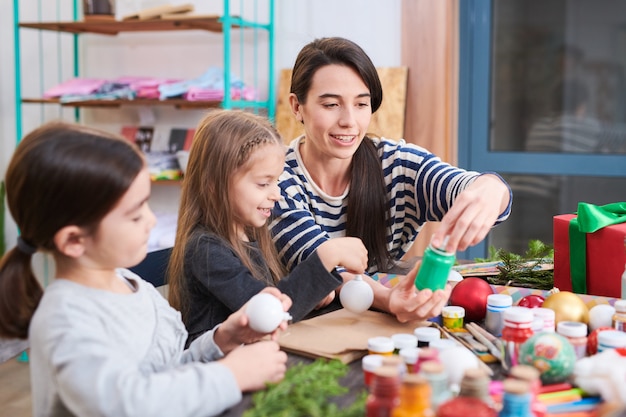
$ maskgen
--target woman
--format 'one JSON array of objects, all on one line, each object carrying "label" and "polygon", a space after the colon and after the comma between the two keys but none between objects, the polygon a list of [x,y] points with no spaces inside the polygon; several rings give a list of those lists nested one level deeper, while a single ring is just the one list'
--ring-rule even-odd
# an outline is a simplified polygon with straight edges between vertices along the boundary
[{"label": "woman", "polygon": [[[427,150],[405,142],[368,137],[366,133],[372,116],[382,103],[382,88],[376,69],[370,59],[359,46],[348,40],[334,37],[315,40],[303,48],[296,59],[291,80],[290,106],[297,120],[303,124],[305,133],[290,144],[285,167],[279,183],[284,198],[276,206],[274,219],[271,225],[275,243],[287,267],[291,269],[308,257],[319,245],[328,240],[344,236],[358,237],[364,242],[369,254],[369,272],[389,272],[412,245],[423,224],[428,221],[440,221],[440,226],[432,238],[433,245],[453,252],[480,243],[494,224],[507,218],[510,212],[511,198],[510,188],[497,174],[470,172],[448,165]],[[374,291],[374,307],[393,313],[401,321],[437,316],[450,295],[450,288],[433,292],[429,290],[417,291],[412,283],[417,266],[391,290],[369,279]],[[350,274],[343,272],[344,281],[352,278]],[[332,293],[326,300],[327,304],[334,298]]]}]

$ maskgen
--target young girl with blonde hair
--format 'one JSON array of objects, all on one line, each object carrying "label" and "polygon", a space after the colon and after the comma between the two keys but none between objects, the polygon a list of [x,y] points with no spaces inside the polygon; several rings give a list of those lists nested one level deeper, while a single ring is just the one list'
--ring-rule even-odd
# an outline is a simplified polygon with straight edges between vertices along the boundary
[{"label": "young girl with blonde hair", "polygon": [[182,189],[176,238],[168,272],[170,300],[181,312],[190,334],[190,341],[202,334],[236,310],[263,288],[275,286],[292,299],[291,315],[295,321],[300,320],[317,306],[328,303],[342,282],[342,278],[335,270],[335,266],[341,266],[354,273],[363,273],[367,264],[367,252],[360,239],[349,237],[334,240],[319,246],[313,255],[287,275],[270,236],[267,224],[280,193],[277,181],[284,168],[285,149],[280,136],[267,119],[248,112],[236,110],[216,110],[209,113],[199,124],[194,137]]}]

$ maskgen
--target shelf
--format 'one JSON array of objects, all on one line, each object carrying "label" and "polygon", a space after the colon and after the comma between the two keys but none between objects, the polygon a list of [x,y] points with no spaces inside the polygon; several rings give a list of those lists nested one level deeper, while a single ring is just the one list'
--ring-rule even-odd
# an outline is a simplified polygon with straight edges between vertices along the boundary
[{"label": "shelf", "polygon": [[47,99],[33,98],[23,98],[21,103],[50,104],[61,105],[67,107],[103,107],[107,108],[125,106],[173,106],[177,108],[197,109],[210,108],[217,108],[221,106],[221,101],[190,101],[182,99],[169,99],[165,100],[151,99],[144,99],[124,100],[120,99],[114,100],[87,100],[67,102],[62,102],[58,99],[54,98]]},{"label": "shelf", "polygon": [[108,20],[99,20],[56,22],[43,22],[19,23],[19,27],[78,34],[83,33],[94,33],[108,35],[116,35],[122,32],[170,31],[193,30],[202,30],[221,33],[223,28],[220,16],[198,16],[196,17],[181,17],[139,21],[133,20],[126,21]]}]

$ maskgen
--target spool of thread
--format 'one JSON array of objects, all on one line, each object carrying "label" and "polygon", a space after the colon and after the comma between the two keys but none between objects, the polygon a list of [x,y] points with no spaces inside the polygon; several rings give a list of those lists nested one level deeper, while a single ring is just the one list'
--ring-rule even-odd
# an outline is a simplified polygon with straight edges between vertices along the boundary
[{"label": "spool of thread", "polygon": [[374,337],[368,339],[368,350],[369,354],[376,354],[386,356],[392,355],[394,351],[394,343],[391,338],[382,336]]},{"label": "spool of thread", "polygon": [[446,328],[451,330],[462,329],[464,325],[465,309],[459,306],[445,306],[442,311],[443,326]]},{"label": "spool of thread", "polygon": [[431,341],[436,340],[441,338],[441,333],[437,328],[431,327],[418,327],[414,330],[414,334],[417,338],[417,346],[421,348],[424,347],[429,347]]}]

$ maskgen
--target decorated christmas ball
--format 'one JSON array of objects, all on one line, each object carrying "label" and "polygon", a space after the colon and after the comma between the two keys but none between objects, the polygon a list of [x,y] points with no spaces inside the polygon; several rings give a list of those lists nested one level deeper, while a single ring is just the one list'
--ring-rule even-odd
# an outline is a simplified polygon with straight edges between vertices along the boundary
[{"label": "decorated christmas ball", "polygon": [[534,335],[521,345],[519,353],[519,363],[527,365],[531,365],[540,371],[542,384],[550,384],[564,382],[573,372],[577,357],[574,349],[571,343],[564,337],[556,333],[542,332]]},{"label": "decorated christmas ball", "polygon": [[470,322],[483,320],[486,315],[487,296],[494,293],[491,286],[483,279],[475,277],[467,277],[457,284],[452,290],[449,301],[449,305],[454,306],[459,306],[465,308],[465,320]]},{"label": "decorated christmas ball", "polygon": [[588,324],[589,320],[589,309],[582,299],[577,295],[568,291],[561,291],[549,295],[545,300],[542,307],[549,308],[555,311],[555,325],[562,321],[569,321],[580,322]]},{"label": "decorated christmas ball", "polygon": [[587,341],[587,355],[595,355],[598,350],[598,334],[603,331],[608,330],[615,330],[609,326],[601,326],[592,331],[589,335]]},{"label": "decorated christmas ball", "polygon": [[530,308],[534,308],[541,307],[543,303],[545,300],[545,298],[539,295],[533,294],[525,296],[518,301],[518,306]]}]

